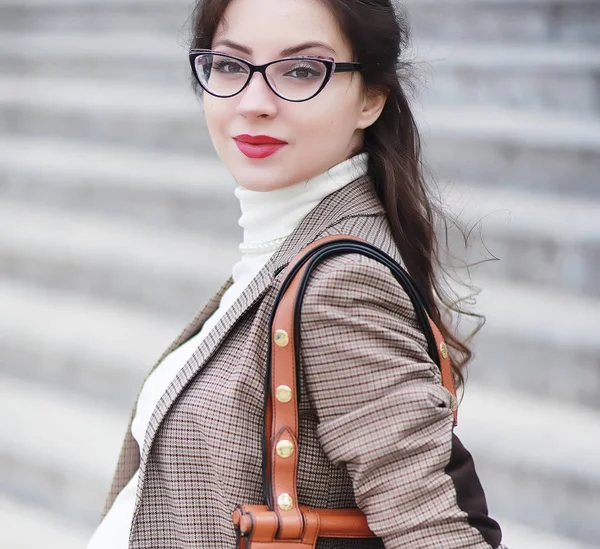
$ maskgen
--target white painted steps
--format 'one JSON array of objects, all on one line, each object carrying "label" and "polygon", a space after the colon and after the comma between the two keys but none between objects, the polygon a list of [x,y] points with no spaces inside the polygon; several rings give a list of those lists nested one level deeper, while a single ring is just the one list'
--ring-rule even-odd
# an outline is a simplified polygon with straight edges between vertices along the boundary
[{"label": "white painted steps", "polygon": [[239,214],[239,205],[233,194],[235,182],[224,166],[212,155],[152,151],[99,143],[71,141],[48,138],[15,138],[0,138],[0,192],[7,199],[29,202],[41,202],[49,207],[58,207],[73,211],[101,213],[130,220],[134,219],[156,226],[189,228],[194,231],[214,230],[218,232],[235,230]]},{"label": "white painted steps", "polygon": [[68,519],[90,525],[98,519],[110,482],[128,420],[127,413],[116,413],[109,406],[93,403],[82,397],[0,376],[0,386],[3,397],[0,402],[1,415],[12,420],[0,422],[0,457],[2,464],[0,471],[0,485],[3,492],[12,493],[53,510]]},{"label": "white painted steps", "polygon": [[215,195],[221,199],[225,196],[231,196],[236,183],[223,164],[213,155],[165,152],[159,154],[155,151],[131,147],[113,146],[102,143],[88,143],[52,138],[1,136],[0,141],[0,183],[3,193],[11,184],[11,175],[16,180],[14,185],[20,184],[26,179],[42,172],[48,174],[47,183],[52,186],[52,193],[56,194],[62,180],[65,187],[75,185],[76,181],[86,177],[93,180],[102,180],[103,186],[111,190],[141,191],[151,193],[157,190],[163,191],[166,185],[176,193],[185,194],[188,198],[195,195],[207,198]]},{"label": "white painted steps", "polygon": [[[595,0],[571,0],[567,2],[555,0],[483,0],[429,0],[422,2],[418,0],[409,0],[402,3],[407,5],[412,25],[418,36],[446,37],[454,39],[511,40],[526,40],[532,42],[549,42],[553,41],[598,43],[600,39],[598,28],[599,12]],[[49,4],[40,0],[29,0],[23,3],[16,0],[4,0],[0,5],[0,26],[11,29],[16,27],[69,30],[74,28],[97,29],[155,29],[159,31],[170,30],[174,32],[187,31],[190,26],[189,18],[194,4],[189,0],[170,2],[163,0],[151,0],[142,3],[138,0],[129,0],[122,2],[93,0],[83,3],[71,0],[63,0]],[[562,8],[557,14],[557,3]]]},{"label": "white painted steps", "polygon": [[[64,387],[96,399],[114,403],[126,408],[131,405],[146,374],[170,343],[181,331],[185,323],[161,314],[153,316],[133,308],[97,300],[75,293],[68,293],[0,279],[0,307],[4,313],[0,317],[0,367],[3,372],[45,383],[50,387]],[[199,300],[196,307],[198,311],[205,304]]]},{"label": "white painted steps", "polygon": [[507,545],[508,549],[592,549],[597,545],[586,544],[580,543],[573,540],[551,534],[548,531],[538,530],[499,517],[499,523],[501,524],[503,533],[503,543]]},{"label": "white painted steps", "polygon": [[0,546],[4,549],[38,549],[42,547],[46,549],[83,549],[87,543],[91,534],[89,528],[79,526],[48,510],[31,505],[0,493]]},{"label": "white painted steps", "polygon": [[585,43],[592,44],[600,42],[600,8],[596,0],[407,0],[403,0],[401,4],[406,7],[410,18],[411,27],[418,38],[432,38],[450,40],[503,41],[507,43],[522,41],[533,43]]},{"label": "white painted steps", "polygon": [[478,272],[496,278],[533,283],[549,289],[553,288],[583,295],[600,296],[600,281],[597,275],[597,266],[600,259],[600,201],[574,197],[568,198],[528,190],[486,186],[466,183],[456,184],[440,185],[438,201],[451,218],[457,217],[459,225],[470,235],[467,249],[463,237],[454,229],[449,231],[451,236],[451,250],[456,257],[452,262],[458,266],[466,261],[472,264],[486,260],[499,259],[477,267]]},{"label": "white painted steps", "polygon": [[[508,390],[554,401],[559,408],[574,403],[599,413],[600,372],[597,366],[600,353],[600,340],[597,335],[600,300],[527,284],[511,283],[497,279],[479,277],[475,274],[473,284],[482,291],[476,297],[476,304],[466,309],[487,316],[487,322],[474,339],[475,359],[469,370],[469,379],[501,390]],[[465,316],[458,330],[463,336],[472,331],[474,320]],[[470,293],[464,288],[453,287],[463,297]]]},{"label": "white painted steps", "polygon": [[553,400],[538,399],[531,396],[470,383],[459,409],[459,425],[456,432],[471,453],[486,492],[491,514],[532,525],[537,529],[592,545],[598,537],[598,526],[595,519],[600,498],[600,476],[596,467],[600,456],[600,419],[596,412],[563,403],[558,408]]},{"label": "white painted steps", "polygon": [[500,42],[496,43],[458,42],[433,41],[416,41],[407,55],[417,66],[416,76],[420,85],[417,94],[418,100],[426,104],[457,105],[502,105],[520,109],[560,111],[582,116],[590,115],[600,116],[600,83],[597,76],[600,71],[600,48],[593,46],[546,44],[542,45]]},{"label": "white painted steps", "polygon": [[202,233],[145,226],[135,223],[86,213],[67,211],[54,211],[41,204],[26,204],[4,201],[0,206],[0,275],[36,283],[43,287],[69,290],[147,309],[153,313],[161,312],[185,320],[196,312],[197,304],[210,298],[215,287],[219,287],[228,276],[234,263],[240,259],[237,236],[232,228],[228,235],[212,231],[208,225]]}]

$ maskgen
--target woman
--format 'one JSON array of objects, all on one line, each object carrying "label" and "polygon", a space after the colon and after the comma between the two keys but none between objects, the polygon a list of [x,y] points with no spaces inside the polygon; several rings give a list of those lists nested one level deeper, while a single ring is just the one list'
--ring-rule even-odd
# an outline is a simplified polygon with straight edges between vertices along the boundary
[{"label": "woman", "polygon": [[[325,235],[348,234],[364,238],[403,264],[423,291],[451,348],[457,377],[471,353],[443,324],[433,299],[438,287],[432,211],[421,174],[418,134],[396,70],[406,32],[389,0],[206,0],[197,7],[191,60],[196,81],[202,86],[206,121],[216,151],[237,181],[244,233],[242,256],[231,277],[163,355],[144,384],[128,430],[103,519],[88,548],[221,548],[237,546],[230,514],[238,503],[263,503],[261,450],[264,381],[269,319],[285,267],[306,245]],[[452,401],[431,358],[408,297],[386,267],[357,253],[325,259],[312,275],[302,306],[301,399],[298,503],[318,508],[360,507],[378,538],[369,540],[320,540],[316,547],[455,548],[498,548],[502,539],[499,526],[487,514],[485,498],[468,454],[453,435]]]}]

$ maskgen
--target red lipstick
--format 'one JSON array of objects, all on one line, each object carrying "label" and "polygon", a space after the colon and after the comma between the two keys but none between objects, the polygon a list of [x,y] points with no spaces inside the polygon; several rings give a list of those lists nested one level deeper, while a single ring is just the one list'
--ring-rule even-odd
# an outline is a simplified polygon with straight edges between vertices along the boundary
[{"label": "red lipstick", "polygon": [[258,159],[270,156],[285,146],[287,142],[269,136],[263,135],[252,136],[247,134],[242,134],[233,138],[241,152],[250,158]]}]

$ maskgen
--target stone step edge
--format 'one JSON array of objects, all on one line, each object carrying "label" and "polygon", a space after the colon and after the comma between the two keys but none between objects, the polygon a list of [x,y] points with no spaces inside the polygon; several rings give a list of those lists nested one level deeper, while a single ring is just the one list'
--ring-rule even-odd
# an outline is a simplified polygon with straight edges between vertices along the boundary
[{"label": "stone step edge", "polygon": [[[1,427],[0,454],[11,457],[22,467],[39,468],[45,471],[54,471],[68,477],[75,473],[92,482],[96,481],[105,482],[109,480],[110,473],[116,464],[122,439],[127,427],[129,417],[123,413],[116,413],[110,406],[102,405],[80,396],[29,382],[25,382],[0,375],[0,384],[4,397],[0,404],[4,417],[12,417],[13,421],[3,421]],[[11,471],[0,471],[3,476]]]},{"label": "stone step edge", "polygon": [[[475,304],[467,309],[486,315],[487,321],[480,334],[483,337],[491,335],[506,337],[517,336],[516,340],[521,340],[525,337],[531,342],[551,348],[557,347],[585,352],[597,353],[600,348],[597,325],[598,311],[600,307],[600,299],[574,294],[554,288],[547,288],[528,283],[513,282],[474,274],[471,284],[480,289],[480,293],[474,298]],[[472,293],[451,281],[450,286],[458,297]],[[469,328],[474,321],[467,316],[461,329]]]},{"label": "stone step edge", "polygon": [[[596,412],[564,403],[555,402],[516,392],[496,389],[471,382],[467,384],[464,397],[459,405],[459,418],[456,433],[473,455],[476,463],[479,456],[495,464],[515,464],[522,468],[530,469],[571,480],[576,479],[594,483],[600,489],[600,472],[596,466],[600,457],[600,417]],[[588,437],[587,428],[594,435]],[[559,435],[561,444],[556,444]]]},{"label": "stone step edge", "polygon": [[590,45],[578,44],[541,44],[490,42],[479,42],[463,40],[457,41],[422,39],[417,38],[407,53],[408,58],[418,65],[421,61],[434,64],[437,70],[445,70],[466,67],[486,72],[502,69],[535,71],[534,73],[543,73],[549,70],[558,70],[577,73],[600,68],[600,50]]},{"label": "stone step edge", "polygon": [[31,549],[35,547],[70,549],[82,549],[90,538],[91,532],[77,524],[73,524],[54,512],[16,499],[7,494],[0,494],[0,546],[12,549]]},{"label": "stone step edge", "polygon": [[[0,300],[4,314],[0,315],[0,345],[14,348],[21,346],[25,350],[47,355],[48,362],[54,357],[70,362],[78,358],[89,357],[90,366],[98,361],[105,367],[109,364],[116,369],[139,368],[138,375],[143,376],[171,342],[183,330],[184,324],[163,314],[153,315],[139,311],[133,307],[104,301],[72,292],[51,290],[28,284],[0,279]],[[199,302],[198,310],[205,304]]]},{"label": "stone step edge", "polygon": [[469,225],[480,221],[483,233],[490,232],[517,236],[551,238],[554,242],[573,243],[600,243],[600,200],[567,197],[524,189],[503,188],[480,185],[474,182],[453,183],[440,181],[433,196],[441,208],[451,216],[458,216],[458,221]]},{"label": "stone step edge", "polygon": [[502,528],[503,536],[502,542],[510,549],[593,549],[592,546],[568,539],[543,531],[499,517],[492,514],[493,518],[498,521]]},{"label": "stone step edge", "polygon": [[[182,86],[151,86],[135,83],[114,83],[109,86],[98,84],[98,80],[86,80],[71,78],[58,79],[4,76],[0,82],[1,105],[19,105],[26,109],[41,108],[89,116],[91,108],[106,115],[152,115],[154,120],[170,119],[174,117],[188,118],[196,115],[199,127],[204,127],[204,119],[200,102],[196,100],[191,90]],[[425,137],[491,140],[544,148],[561,148],[571,150],[586,149],[596,152],[600,151],[600,119],[530,109],[518,110],[508,108],[485,106],[460,106],[422,105],[416,104],[414,110],[418,122]]]},{"label": "stone step edge", "polygon": [[120,266],[142,272],[146,269],[151,271],[154,275],[177,280],[184,277],[216,283],[230,271],[232,265],[241,257],[233,231],[228,239],[223,235],[198,234],[188,231],[149,227],[130,222],[89,213],[54,211],[40,204],[25,204],[4,200],[0,205],[0,253],[8,253],[10,257],[27,257],[37,262],[69,263],[79,267],[83,264],[98,267]]},{"label": "stone step edge", "polygon": [[0,173],[34,174],[42,173],[58,177],[61,185],[70,186],[69,178],[79,178],[101,180],[103,189],[112,188],[116,190],[127,189],[145,192],[164,189],[167,184],[172,191],[191,193],[200,196],[213,196],[232,197],[234,189],[237,185],[225,166],[213,155],[156,151],[132,147],[48,138],[26,137],[14,135],[9,138],[0,136]]},{"label": "stone step edge", "polygon": [[[403,0],[403,4],[414,9],[415,6],[439,6],[440,4],[449,5],[475,5],[508,6],[506,7],[527,5],[538,6],[554,6],[557,0]],[[566,0],[566,3],[571,6],[580,4],[585,5],[594,5],[594,0]]]}]

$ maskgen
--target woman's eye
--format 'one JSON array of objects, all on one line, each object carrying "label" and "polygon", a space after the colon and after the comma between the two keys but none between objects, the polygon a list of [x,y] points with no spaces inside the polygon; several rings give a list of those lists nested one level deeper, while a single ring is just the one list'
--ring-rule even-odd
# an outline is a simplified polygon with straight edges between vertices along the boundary
[{"label": "woman's eye", "polygon": [[245,73],[244,67],[238,63],[230,61],[221,61],[219,62],[215,62],[213,66],[213,70],[224,73],[230,74],[234,74]]},{"label": "woman's eye", "polygon": [[317,78],[321,76],[320,71],[310,66],[298,66],[287,72],[284,76],[289,76],[293,78],[302,79],[313,78]]}]

